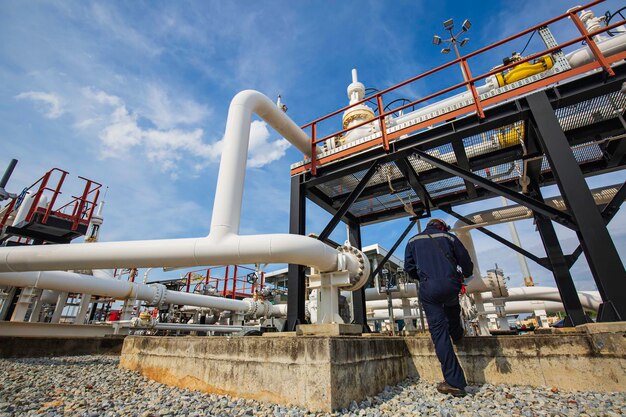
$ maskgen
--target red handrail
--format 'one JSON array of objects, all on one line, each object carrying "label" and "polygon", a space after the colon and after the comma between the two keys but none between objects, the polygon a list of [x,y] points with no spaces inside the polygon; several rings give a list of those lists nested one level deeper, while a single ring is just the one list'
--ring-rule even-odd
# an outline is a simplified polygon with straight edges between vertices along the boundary
[{"label": "red handrail", "polygon": [[[381,143],[384,150],[389,151],[389,139],[385,119],[389,115],[442,95],[465,86],[471,93],[473,100],[473,107],[480,118],[484,117],[483,105],[475,86],[475,82],[550,53],[557,51],[581,41],[585,41],[589,46],[596,60],[594,68],[602,67],[610,77],[614,74],[609,62],[604,56],[593,39],[593,36],[623,25],[626,21],[621,21],[589,33],[576,13],[586,8],[599,4],[605,0],[596,0],[581,6],[574,8],[565,13],[487,46],[432,69],[335,111],[306,124],[300,128],[304,129],[311,126],[311,156],[310,169],[313,176],[317,175],[317,167],[320,162],[317,156],[317,144],[378,120],[381,133],[381,140],[372,143],[371,147]],[[468,59],[525,35],[560,20],[570,18],[582,35],[559,45],[531,55],[515,62],[491,70],[478,76],[473,77],[469,68]],[[464,77],[464,81],[386,112],[383,111],[383,95],[451,66],[455,64],[460,64]],[[374,118],[343,129],[321,138],[317,137],[317,125],[321,122],[348,110],[356,106],[372,100],[376,99],[379,114]],[[439,123],[438,118],[430,124]],[[577,75],[574,70],[571,76]],[[490,99],[491,104],[495,103]]]}]

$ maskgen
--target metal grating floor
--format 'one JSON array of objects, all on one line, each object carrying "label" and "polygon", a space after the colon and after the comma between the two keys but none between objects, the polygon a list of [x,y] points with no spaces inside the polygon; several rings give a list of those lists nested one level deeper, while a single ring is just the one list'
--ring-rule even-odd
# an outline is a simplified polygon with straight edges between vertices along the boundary
[{"label": "metal grating floor", "polygon": [[[367,188],[378,185],[376,194],[367,195],[367,191],[350,207],[350,213],[357,217],[392,210],[402,209],[404,203],[417,203],[420,199],[411,188],[399,169],[394,163],[383,164],[369,182]],[[626,95],[619,92],[614,92],[569,106],[556,109],[555,112],[564,131],[570,130],[615,118],[626,110]],[[517,147],[525,138],[525,121],[519,121],[505,127],[486,131],[463,139],[463,145],[470,160],[479,159],[483,156],[508,147]],[[500,161],[492,166],[473,171],[478,175],[496,182],[509,182],[522,176],[524,162],[518,157],[508,161]],[[346,196],[352,192],[366,172],[366,170],[315,186],[333,201],[337,200],[334,205],[338,207]],[[460,178],[453,177],[433,180],[425,183],[425,188],[435,201],[443,197],[466,192],[465,182]],[[601,145],[591,141],[572,147],[575,158],[581,165],[600,160],[604,157]],[[447,144],[427,150],[428,153],[450,163],[457,163],[451,144]],[[431,165],[410,155],[407,159],[418,175],[434,171]],[[550,165],[544,156],[541,169],[543,173],[550,172]],[[393,185],[393,191],[386,185],[390,179]]]}]

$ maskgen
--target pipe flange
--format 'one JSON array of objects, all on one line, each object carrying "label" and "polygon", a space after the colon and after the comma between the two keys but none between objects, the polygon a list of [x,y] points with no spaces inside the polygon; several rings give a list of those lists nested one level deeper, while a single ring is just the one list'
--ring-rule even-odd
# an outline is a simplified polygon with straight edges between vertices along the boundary
[{"label": "pipe flange", "polygon": [[247,312],[246,310],[245,316],[249,317],[253,317],[255,316],[258,309],[258,305],[256,301],[250,298],[245,298],[244,301],[249,304],[247,305],[249,306]]},{"label": "pipe flange", "polygon": [[357,271],[350,274],[350,285],[344,289],[351,291],[354,291],[359,289],[367,283],[369,276],[370,265],[369,262],[362,251],[350,245],[348,241],[344,245],[337,248],[343,256],[350,257],[358,262],[358,267]]},{"label": "pipe flange", "polygon": [[155,290],[154,295],[151,301],[150,300],[150,305],[155,306],[159,306],[165,303],[167,292],[167,290],[165,286],[161,284],[151,284],[151,285]]}]

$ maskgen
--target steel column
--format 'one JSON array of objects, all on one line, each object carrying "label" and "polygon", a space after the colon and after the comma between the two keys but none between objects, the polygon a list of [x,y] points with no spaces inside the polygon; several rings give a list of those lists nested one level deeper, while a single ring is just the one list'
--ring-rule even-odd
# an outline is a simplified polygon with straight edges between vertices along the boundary
[{"label": "steel column", "polygon": [[[535,222],[546,252],[562,302],[567,314],[568,318],[566,326],[570,327],[586,323],[587,319],[579,299],[570,271],[570,266],[566,258],[563,253],[557,234],[551,221],[542,215],[535,213]],[[531,193],[538,198],[542,198],[539,188],[533,180]]]},{"label": "steel column", "polygon": [[[365,286],[360,289],[352,292],[352,301],[353,309],[352,311],[353,323],[362,325],[364,332],[370,332],[370,329],[367,323],[365,299]],[[359,250],[362,249],[362,245],[360,227],[359,223],[349,223],[348,226],[349,240],[351,245]]]},{"label": "steel column", "polygon": [[577,233],[596,284],[604,302],[601,306],[598,316],[598,321],[609,321],[626,320],[626,272],[616,248],[590,192],[586,182],[556,116],[546,93],[542,91],[528,96],[527,99],[533,119],[537,127],[538,138],[549,162],[564,200],[578,226]]},{"label": "steel column", "polygon": [[[305,323],[305,268],[300,265],[288,264],[288,306],[286,328],[287,331],[295,331],[297,325]],[[302,183],[303,179],[303,175],[299,175],[291,178],[290,204],[290,210],[289,233],[304,235],[305,231],[306,197]]]}]

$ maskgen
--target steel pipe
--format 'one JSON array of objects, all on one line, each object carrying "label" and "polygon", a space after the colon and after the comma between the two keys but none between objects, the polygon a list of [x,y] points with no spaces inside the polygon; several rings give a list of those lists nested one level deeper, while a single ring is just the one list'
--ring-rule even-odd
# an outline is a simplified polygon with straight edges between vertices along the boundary
[{"label": "steel pipe", "polygon": [[205,238],[197,238],[111,242],[69,245],[63,244],[32,247],[14,247],[0,248],[0,272],[30,271],[93,268],[91,269],[145,267],[185,267],[226,264],[285,263],[311,266],[322,272],[348,270],[352,276],[369,276],[369,264],[361,266],[357,257],[353,253],[341,252],[316,239],[298,235],[282,234],[238,236],[251,121],[253,113],[265,120],[303,153],[310,154],[310,139],[283,111],[278,109],[268,98],[256,91],[246,90],[236,95],[230,105],[216,190],[210,234]]}]

